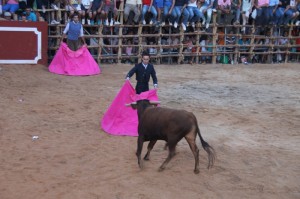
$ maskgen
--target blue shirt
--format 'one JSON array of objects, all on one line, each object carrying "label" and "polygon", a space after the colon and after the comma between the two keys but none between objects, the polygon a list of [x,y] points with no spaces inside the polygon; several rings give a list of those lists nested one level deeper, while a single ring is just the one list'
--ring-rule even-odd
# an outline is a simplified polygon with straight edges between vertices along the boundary
[{"label": "blue shirt", "polygon": [[35,21],[37,21],[37,17],[35,13],[34,12],[30,12],[30,13],[28,16],[26,12],[25,11],[26,15],[26,19],[29,21],[37,22]]}]

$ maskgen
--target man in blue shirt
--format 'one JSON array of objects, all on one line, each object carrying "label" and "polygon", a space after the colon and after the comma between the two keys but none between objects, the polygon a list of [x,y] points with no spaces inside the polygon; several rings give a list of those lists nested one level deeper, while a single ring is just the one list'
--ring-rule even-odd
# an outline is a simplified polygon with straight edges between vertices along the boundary
[{"label": "man in blue shirt", "polygon": [[28,7],[25,9],[26,19],[26,20],[30,21],[35,22],[37,21],[37,17],[35,13],[33,12],[32,11],[30,7]]}]

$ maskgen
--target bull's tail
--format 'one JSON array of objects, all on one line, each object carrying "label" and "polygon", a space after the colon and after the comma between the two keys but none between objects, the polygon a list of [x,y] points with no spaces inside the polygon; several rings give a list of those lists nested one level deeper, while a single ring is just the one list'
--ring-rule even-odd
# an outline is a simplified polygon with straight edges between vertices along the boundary
[{"label": "bull's tail", "polygon": [[200,138],[203,149],[207,152],[208,156],[208,167],[207,167],[208,169],[212,168],[213,164],[214,166],[215,156],[216,156],[213,147],[212,147],[205,141],[204,140],[201,135],[200,130],[197,124],[197,132]]}]

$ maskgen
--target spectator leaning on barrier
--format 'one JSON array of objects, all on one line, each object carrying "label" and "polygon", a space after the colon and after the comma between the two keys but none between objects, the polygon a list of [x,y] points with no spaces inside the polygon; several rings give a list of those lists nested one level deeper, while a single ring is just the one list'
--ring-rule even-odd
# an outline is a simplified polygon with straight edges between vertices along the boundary
[{"label": "spectator leaning on barrier", "polygon": [[66,36],[67,34],[67,44],[70,49],[74,51],[75,51],[81,47],[79,38],[81,38],[82,41],[85,46],[86,44],[83,33],[83,29],[82,25],[79,21],[79,17],[77,13],[75,13],[70,17],[72,17],[71,20],[66,26],[63,32],[63,34],[61,38],[61,42],[63,42],[63,40]]},{"label": "spectator leaning on barrier", "polygon": [[36,22],[37,21],[37,17],[35,13],[34,13],[30,7],[28,7],[25,9],[26,19],[28,21]]}]

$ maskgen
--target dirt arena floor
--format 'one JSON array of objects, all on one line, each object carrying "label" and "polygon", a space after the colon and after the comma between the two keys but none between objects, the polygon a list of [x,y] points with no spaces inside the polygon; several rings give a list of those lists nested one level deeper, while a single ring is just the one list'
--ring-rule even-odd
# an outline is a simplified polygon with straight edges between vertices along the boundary
[{"label": "dirt arena floor", "polygon": [[[300,68],[298,64],[281,65],[170,65],[160,65],[156,67],[159,84],[158,94],[163,106],[193,111],[198,119],[203,138],[216,149],[217,157],[214,168],[207,170],[207,156],[201,146],[200,151],[200,175],[193,174],[194,158],[185,140],[179,142],[176,155],[163,172],[158,172],[158,168],[167,156],[167,151],[163,150],[164,142],[158,142],[143,170],[139,169],[135,154],[137,137],[113,136],[101,131],[100,120],[124,82],[124,78],[131,65],[102,65],[102,75],[83,77],[62,76],[49,73],[46,66],[14,65],[0,65],[0,199],[7,199],[221,199],[243,199],[247,198],[272,199],[300,199]],[[38,136],[37,140],[32,140],[32,136]],[[135,86],[135,78],[130,81]],[[200,148],[200,140],[196,140]],[[146,144],[142,153],[145,154]]]}]

